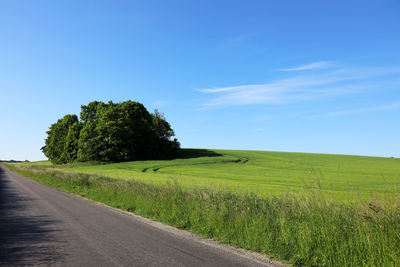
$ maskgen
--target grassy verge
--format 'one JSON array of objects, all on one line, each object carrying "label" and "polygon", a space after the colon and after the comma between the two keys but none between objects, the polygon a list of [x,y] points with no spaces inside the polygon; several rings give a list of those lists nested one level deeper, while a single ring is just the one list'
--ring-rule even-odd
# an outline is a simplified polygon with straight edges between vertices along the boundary
[{"label": "grassy verge", "polygon": [[400,207],[398,203],[386,203],[382,200],[365,202],[339,203],[317,191],[312,191],[302,194],[286,194],[262,197],[251,193],[241,194],[229,191],[201,188],[185,190],[178,184],[172,182],[162,185],[150,184],[132,180],[121,180],[88,174],[68,173],[57,170],[43,169],[33,169],[23,165],[7,164],[10,169],[33,179],[88,198],[193,232],[202,236],[212,238],[225,243],[255,251],[298,265],[315,266],[400,266]]}]

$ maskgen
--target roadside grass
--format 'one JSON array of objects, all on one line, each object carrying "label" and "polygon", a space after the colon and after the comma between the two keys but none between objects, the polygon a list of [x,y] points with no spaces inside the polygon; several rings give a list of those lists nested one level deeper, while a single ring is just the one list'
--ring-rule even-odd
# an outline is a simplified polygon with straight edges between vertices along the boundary
[{"label": "roadside grass", "polygon": [[[67,172],[68,165],[60,169],[24,164],[4,164],[10,169],[33,179],[114,207],[122,209],[193,232],[202,236],[215,239],[224,243],[262,253],[301,266],[400,266],[400,204],[396,200],[400,195],[394,192],[389,199],[371,197],[367,199],[361,198],[339,202],[331,195],[323,193],[323,190],[310,188],[306,191],[271,194],[267,192],[262,195],[249,192],[236,191],[228,187],[224,189],[193,185],[189,187],[182,186],[181,181],[167,180],[162,183],[132,179],[116,179],[96,174],[71,172]],[[101,165],[81,164],[71,168],[96,168],[110,165]],[[138,164],[142,167],[144,163],[124,163],[115,166],[133,165]],[[215,170],[209,166],[208,169],[211,174]],[[151,161],[146,164],[153,166]]]}]

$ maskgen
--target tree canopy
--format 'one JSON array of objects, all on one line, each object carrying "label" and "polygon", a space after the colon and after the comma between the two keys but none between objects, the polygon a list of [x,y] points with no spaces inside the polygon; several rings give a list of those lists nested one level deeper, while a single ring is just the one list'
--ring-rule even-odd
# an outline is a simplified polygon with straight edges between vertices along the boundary
[{"label": "tree canopy", "polygon": [[172,139],[174,132],[162,113],[157,110],[150,114],[145,107],[141,103],[129,100],[120,103],[92,101],[87,105],[81,105],[80,121],[76,115],[66,115],[50,126],[45,140],[45,144],[41,149],[46,156],[54,163],[59,164],[80,161],[95,161],[116,162],[149,159],[156,159],[174,157],[179,151],[180,145],[177,139]]}]

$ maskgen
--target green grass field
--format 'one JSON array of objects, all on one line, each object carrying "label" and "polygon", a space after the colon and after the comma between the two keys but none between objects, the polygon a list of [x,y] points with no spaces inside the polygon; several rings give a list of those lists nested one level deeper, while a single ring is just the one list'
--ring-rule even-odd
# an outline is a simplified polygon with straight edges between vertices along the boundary
[{"label": "green grass field", "polygon": [[242,192],[250,191],[262,195],[291,191],[296,192],[312,189],[318,189],[341,198],[352,197],[356,194],[361,196],[370,195],[389,195],[400,192],[400,158],[390,158],[340,155],[324,154],[298,153],[258,151],[214,150],[209,153],[198,153],[203,151],[186,149],[184,159],[130,162],[107,164],[86,164],[52,165],[47,161],[35,163],[47,168],[63,169],[65,171],[96,174],[123,179],[132,179],[159,184],[173,179],[185,187],[206,186],[225,188]]},{"label": "green grass field", "polygon": [[53,165],[47,162],[4,164],[14,171],[43,183],[122,209],[193,232],[202,236],[215,239],[221,242],[263,253],[299,266],[400,266],[400,159],[390,158],[278,152],[186,149],[180,159],[171,160],[143,161],[110,164],[94,163],[82,163],[63,165]]}]

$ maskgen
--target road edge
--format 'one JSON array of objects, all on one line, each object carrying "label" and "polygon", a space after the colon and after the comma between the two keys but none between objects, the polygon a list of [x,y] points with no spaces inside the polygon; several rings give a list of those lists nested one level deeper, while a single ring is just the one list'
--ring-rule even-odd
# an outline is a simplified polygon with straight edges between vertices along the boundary
[{"label": "road edge", "polygon": [[24,176],[11,170],[5,164],[0,164],[10,172],[15,175],[17,175],[25,179],[27,179],[69,195],[76,198],[84,200],[111,210],[118,213],[130,216],[143,223],[150,226],[155,228],[178,236],[187,239],[224,251],[224,252],[233,254],[247,259],[256,262],[265,266],[276,267],[287,267],[292,265],[270,258],[266,255],[252,251],[242,248],[234,247],[230,245],[224,244],[212,239],[202,237],[195,234],[186,230],[183,230],[161,222],[155,221],[149,218],[143,217],[134,213],[107,205],[101,202],[95,201],[86,197],[66,191],[61,189],[38,181],[32,178]]}]

